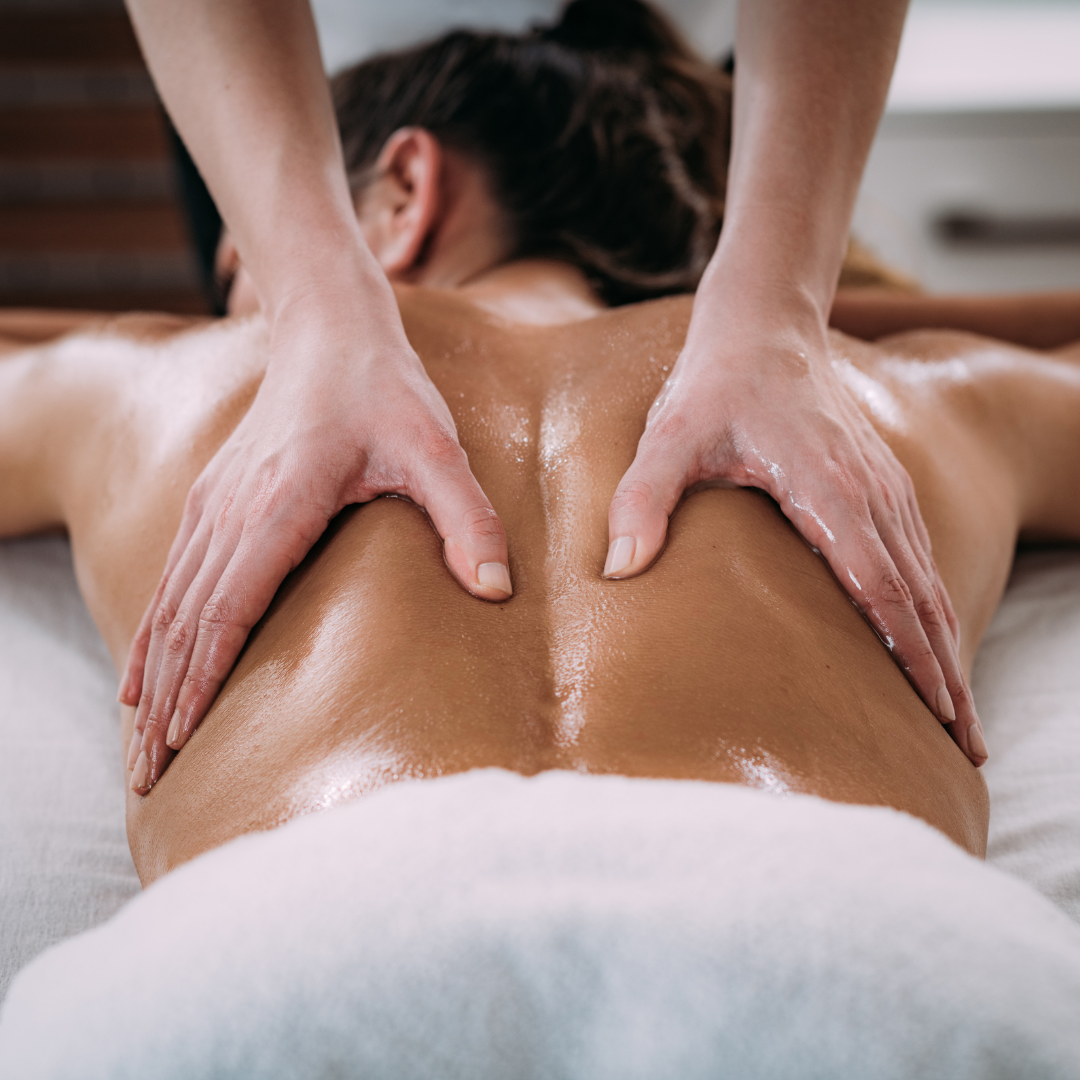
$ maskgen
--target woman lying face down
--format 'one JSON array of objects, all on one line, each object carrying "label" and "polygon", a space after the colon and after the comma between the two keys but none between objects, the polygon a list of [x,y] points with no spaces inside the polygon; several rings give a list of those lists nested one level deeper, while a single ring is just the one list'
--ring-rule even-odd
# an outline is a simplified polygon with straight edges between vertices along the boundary
[{"label": "woman lying face down", "polygon": [[[128,838],[143,882],[237,835],[362,796],[386,783],[494,765],[528,774],[551,768],[726,782],[895,807],[922,817],[975,854],[985,850],[987,816],[981,733],[943,730],[817,555],[803,543],[768,498],[752,490],[711,488],[690,494],[673,515],[666,555],[648,575],[628,581],[602,580],[607,504],[684,339],[693,297],[680,295],[607,307],[602,294],[637,289],[670,292],[673,270],[625,268],[579,234],[523,248],[521,218],[489,161],[415,125],[388,135],[358,190],[358,214],[367,238],[394,282],[408,337],[449,405],[472,468],[507,526],[516,592],[501,605],[466,595],[450,577],[426,517],[405,499],[385,498],[345,511],[283,586],[232,672],[216,672],[212,656],[197,665],[203,679],[223,681],[216,703],[196,730],[166,702],[150,709],[145,746],[125,717],[129,756]],[[10,537],[63,525],[71,535],[80,588],[120,670],[173,538],[187,490],[221,442],[241,422],[263,378],[266,330],[258,313],[211,323],[144,314],[117,318],[27,349],[14,339],[51,336],[57,323],[25,314],[8,319],[9,343],[0,373],[0,530]],[[852,397],[910,471],[955,610],[967,668],[1005,586],[1017,535],[1080,538],[1080,350],[1041,355],[967,334],[919,331],[873,346],[837,335],[833,346]],[[233,308],[255,305],[239,278]]]}]

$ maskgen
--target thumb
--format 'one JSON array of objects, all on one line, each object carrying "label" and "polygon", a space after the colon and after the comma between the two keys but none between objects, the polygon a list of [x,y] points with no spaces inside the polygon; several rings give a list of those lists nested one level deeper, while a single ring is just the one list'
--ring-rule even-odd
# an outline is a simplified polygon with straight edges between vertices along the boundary
[{"label": "thumb", "polygon": [[669,445],[662,447],[646,431],[640,442],[635,460],[623,477],[613,497],[609,510],[609,546],[603,576],[610,579],[629,578],[641,573],[657,558],[665,542],[669,517],[686,487],[687,471],[682,454],[674,453]]},{"label": "thumb", "polygon": [[455,443],[456,453],[436,466],[429,461],[419,488],[410,493],[415,501],[425,509],[443,541],[445,562],[459,582],[472,594],[486,600],[505,601],[513,592],[509,566],[505,531],[497,514],[470,470],[466,455]]}]

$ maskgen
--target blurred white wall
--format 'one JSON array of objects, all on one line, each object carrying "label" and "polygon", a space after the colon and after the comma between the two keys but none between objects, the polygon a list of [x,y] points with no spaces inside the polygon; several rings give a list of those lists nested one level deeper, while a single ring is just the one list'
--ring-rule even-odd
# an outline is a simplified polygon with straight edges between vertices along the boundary
[{"label": "blurred white wall", "polygon": [[[331,74],[376,52],[407,47],[460,27],[520,33],[531,25],[555,23],[567,0],[389,0],[311,0],[325,68]],[[651,0],[670,15],[702,54],[715,60],[727,54],[734,42],[737,0]]]},{"label": "blurred white wall", "polygon": [[855,232],[878,254],[936,291],[1029,291],[1080,286],[1080,1],[1068,0],[912,0],[885,117],[870,157],[855,216]]}]

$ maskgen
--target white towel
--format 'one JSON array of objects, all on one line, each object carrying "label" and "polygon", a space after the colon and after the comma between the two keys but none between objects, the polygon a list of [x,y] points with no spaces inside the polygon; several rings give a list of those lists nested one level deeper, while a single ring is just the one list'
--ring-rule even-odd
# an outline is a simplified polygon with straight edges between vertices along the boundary
[{"label": "white towel", "polygon": [[1033,889],[967,855],[929,826],[890,809],[841,806],[806,796],[781,797],[737,786],[548,773],[532,779],[493,770],[393,786],[351,805],[234,841],[167,875],[105,925],[45,953],[19,975],[0,1014],[0,1075],[30,1079],[362,1077],[366,1080],[716,1078],[1071,1078],[1080,1077],[1080,929]]}]

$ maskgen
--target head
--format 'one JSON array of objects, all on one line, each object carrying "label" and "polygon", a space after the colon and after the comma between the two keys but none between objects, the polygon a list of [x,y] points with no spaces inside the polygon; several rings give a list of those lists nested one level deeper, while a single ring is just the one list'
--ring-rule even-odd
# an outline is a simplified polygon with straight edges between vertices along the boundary
[{"label": "head", "polygon": [[517,35],[459,31],[415,48],[373,58],[335,77],[332,86],[349,180],[364,236],[391,279],[449,286],[487,268],[518,259],[556,259],[577,267],[606,304],[618,304],[694,289],[715,246],[722,218],[730,126],[730,79],[697,57],[662,16],[638,0],[573,0],[558,24]]}]

